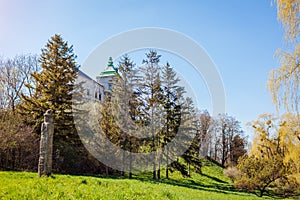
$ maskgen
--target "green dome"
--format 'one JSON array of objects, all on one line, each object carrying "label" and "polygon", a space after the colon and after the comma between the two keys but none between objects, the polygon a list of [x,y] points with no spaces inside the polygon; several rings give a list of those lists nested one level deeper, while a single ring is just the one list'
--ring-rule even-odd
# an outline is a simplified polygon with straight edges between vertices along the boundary
[{"label": "green dome", "polygon": [[107,65],[106,69],[102,72],[100,73],[100,77],[103,77],[114,76],[118,74],[117,69],[113,66],[113,62],[112,57],[109,57],[108,65]]}]

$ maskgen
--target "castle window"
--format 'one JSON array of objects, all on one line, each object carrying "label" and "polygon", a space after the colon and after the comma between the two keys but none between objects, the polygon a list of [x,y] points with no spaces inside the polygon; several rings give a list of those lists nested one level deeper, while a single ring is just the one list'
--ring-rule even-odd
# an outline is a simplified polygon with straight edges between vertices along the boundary
[{"label": "castle window", "polygon": [[112,84],[109,84],[108,86],[109,90],[112,90]]}]

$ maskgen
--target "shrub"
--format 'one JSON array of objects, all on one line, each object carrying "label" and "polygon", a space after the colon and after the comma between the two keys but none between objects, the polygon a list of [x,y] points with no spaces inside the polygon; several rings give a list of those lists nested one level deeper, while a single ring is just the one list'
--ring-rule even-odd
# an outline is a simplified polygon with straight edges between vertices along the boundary
[{"label": "shrub", "polygon": [[293,196],[297,194],[299,190],[299,185],[296,180],[290,174],[292,165],[288,163],[284,163],[282,157],[278,155],[273,155],[273,157],[256,156],[252,155],[253,156],[243,156],[239,161],[238,168],[240,172],[240,175],[234,185],[237,188],[245,190],[254,193],[258,196],[261,197],[269,190],[273,191],[274,194],[281,195],[286,197]]},{"label": "shrub", "polygon": [[230,179],[232,182],[233,184],[234,182],[237,178],[239,176],[239,172],[237,168],[235,167],[229,167],[225,169],[224,168],[223,174],[229,178],[230,178]]}]

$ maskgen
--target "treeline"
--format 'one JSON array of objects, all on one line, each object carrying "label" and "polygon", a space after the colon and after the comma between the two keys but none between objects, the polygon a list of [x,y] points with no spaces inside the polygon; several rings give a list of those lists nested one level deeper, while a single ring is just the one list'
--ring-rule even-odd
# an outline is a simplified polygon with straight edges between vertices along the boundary
[{"label": "treeline", "polygon": [[75,61],[76,57],[71,46],[58,35],[54,35],[43,48],[40,56],[32,55],[25,55],[17,56],[12,59],[1,59],[0,72],[0,99],[1,103],[0,114],[0,169],[5,170],[16,170],[37,171],[37,167],[39,155],[40,126],[43,119],[43,114],[49,109],[54,110],[55,124],[55,128],[53,154],[53,171],[56,173],[69,173],[73,174],[92,173],[105,173],[104,169],[104,165],[99,162],[88,153],[81,142],[73,123],[72,106],[72,96],[76,90],[75,80],[78,73],[78,66]]},{"label": "treeline", "polygon": [[[152,167],[153,178],[160,178],[163,169],[167,178],[170,171],[179,170],[184,176],[190,176],[191,165],[196,171],[201,172],[201,159],[208,157],[218,162],[223,166],[236,165],[239,157],[246,153],[246,140],[243,136],[239,121],[225,113],[213,118],[207,111],[199,111],[195,109],[191,98],[186,97],[185,90],[181,85],[176,73],[169,63],[162,65],[157,51],[149,51],[139,67],[126,55],[121,58],[118,65],[119,76],[115,80],[111,94],[104,101],[100,102],[99,125],[108,138],[121,149],[134,153],[143,153],[156,152],[154,157],[148,165]],[[49,109],[55,110],[55,123],[53,169],[55,173],[99,173],[124,175],[124,170],[115,170],[108,167],[94,158],[84,147],[75,127],[73,116],[74,112],[81,112],[72,107],[72,97],[80,95],[80,91],[84,90],[81,84],[75,84],[79,67],[76,63],[76,56],[71,47],[58,34],[51,38],[43,49],[40,56],[31,55],[17,56],[12,59],[1,59],[0,72],[0,121],[0,169],[7,170],[24,170],[37,171],[40,127],[44,112]],[[131,157],[123,156],[121,165],[129,164],[130,173],[135,164]],[[169,145],[179,133],[183,134],[181,140],[173,146]],[[182,155],[175,159],[172,153],[184,148]],[[133,132],[137,129],[144,131],[139,135]]]},{"label": "treeline", "polygon": [[[126,55],[122,57],[118,64],[118,69],[119,75],[116,79],[110,96],[102,104],[100,123],[102,129],[114,144],[127,151],[137,153],[143,153],[156,152],[154,160],[151,160],[153,175],[153,179],[160,178],[162,165],[167,178],[169,171],[178,170],[185,176],[190,176],[190,167],[193,166],[196,171],[201,172],[201,159],[208,157],[218,162],[224,167],[228,165],[236,165],[238,158],[246,153],[247,142],[240,127],[240,122],[233,117],[226,114],[221,114],[217,117],[213,117],[206,111],[201,112],[195,109],[192,99],[185,96],[185,88],[180,85],[180,81],[176,73],[169,63],[161,64],[160,59],[161,55],[158,55],[156,51],[150,50],[143,61],[141,66],[138,66]],[[173,141],[176,135],[183,133],[186,137],[170,149],[168,144]],[[131,157],[124,155],[123,161],[124,165],[128,165],[131,171],[135,164]],[[173,153],[185,148],[184,145],[190,142],[188,148],[184,151],[180,157],[172,160]],[[134,136],[136,132],[142,130],[147,133],[138,138]]]},{"label": "treeline", "polygon": [[36,171],[37,167],[36,163],[38,162],[39,139],[33,132],[33,126],[27,125],[26,120],[30,121],[31,115],[23,116],[17,111],[17,109],[21,102],[21,93],[25,93],[31,95],[34,93],[33,88],[26,87],[26,84],[31,84],[33,80],[30,74],[39,71],[38,59],[36,55],[20,55],[10,59],[1,58],[0,61],[0,169],[7,170],[29,170]]}]

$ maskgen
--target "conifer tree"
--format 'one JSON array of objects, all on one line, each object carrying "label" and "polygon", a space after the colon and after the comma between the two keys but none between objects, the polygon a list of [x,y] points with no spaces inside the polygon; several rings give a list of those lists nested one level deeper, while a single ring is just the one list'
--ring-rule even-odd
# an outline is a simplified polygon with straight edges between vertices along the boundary
[{"label": "conifer tree", "polygon": [[[121,59],[119,63],[118,70],[119,75],[116,80],[113,86],[112,97],[112,105],[113,114],[116,119],[116,123],[120,128],[122,133],[121,140],[121,145],[122,149],[130,152],[129,157],[129,172],[130,170],[129,176],[132,177],[132,159],[131,154],[133,142],[132,133],[135,129],[135,120],[137,113],[137,109],[136,95],[135,90],[137,82],[137,71],[134,67],[135,65],[130,59],[128,55],[124,55]],[[124,175],[125,166],[127,166],[126,162],[125,151],[124,151],[122,156],[123,156],[122,160],[123,170],[122,174]]]},{"label": "conifer tree", "polygon": [[37,133],[39,133],[40,128],[39,128],[43,118],[43,114],[49,109],[54,110],[54,124],[55,128],[54,135],[54,150],[57,154],[57,160],[54,160],[54,167],[60,171],[74,169],[75,165],[80,163],[77,159],[80,152],[85,152],[77,134],[73,120],[72,99],[73,94],[78,96],[81,86],[74,83],[78,74],[78,66],[75,61],[76,56],[73,52],[73,48],[59,35],[54,35],[48,42],[42,50],[39,60],[41,67],[41,71],[32,73],[31,75],[34,81],[35,85],[25,85],[29,88],[34,89],[34,93],[30,96],[22,95],[21,111],[33,116]]},{"label": "conifer tree", "polygon": [[[117,128],[116,123],[112,114],[112,105],[111,98],[110,96],[106,96],[103,102],[101,102],[100,110],[99,123],[101,129],[105,135],[105,137],[109,139],[113,144],[120,145],[120,130]],[[99,153],[105,156],[105,159],[109,160],[109,156],[111,152],[107,151],[110,149],[109,146],[101,146],[103,147],[99,149],[97,153]],[[108,166],[105,166],[105,169],[106,175],[109,175],[109,170]],[[104,144],[105,144],[104,141],[96,141]]]},{"label": "conifer tree", "polygon": [[[185,153],[181,156],[187,165],[187,172],[182,173],[184,172],[181,171],[182,174],[187,173],[187,176],[190,176],[190,165],[193,165],[194,167],[197,171],[201,171],[201,162],[198,156],[198,146],[196,134],[197,130],[196,126],[198,122],[197,123],[197,118],[196,113],[193,102],[191,98],[187,97],[183,102],[181,106],[181,119],[180,128],[183,133],[184,137],[183,139],[183,143],[188,143],[189,147]],[[182,144],[178,144],[179,147]]]},{"label": "conifer tree", "polygon": [[76,57],[73,51],[72,46],[68,46],[67,42],[64,41],[60,35],[54,35],[42,50],[42,53],[39,59],[42,68],[41,72],[34,72],[32,76],[36,85],[27,85],[27,87],[36,89],[34,94],[31,98],[22,94],[23,100],[22,108],[27,111],[33,114],[33,117],[37,120],[36,122],[40,123],[43,115],[46,110],[51,109],[55,112],[55,129],[56,134],[66,134],[71,132],[74,127],[72,115],[72,96],[76,88],[75,84],[75,80],[78,74],[78,66],[75,61]]},{"label": "conifer tree", "polygon": [[[142,106],[140,106],[141,113],[141,117],[149,126],[149,130],[151,137],[151,148],[152,152],[156,151],[157,145],[157,139],[156,135],[157,135],[161,126],[160,121],[161,117],[160,117],[162,110],[161,102],[163,97],[161,87],[160,71],[159,62],[161,56],[157,54],[157,52],[152,50],[146,54],[147,58],[143,61],[144,65],[140,69],[143,79],[140,85],[139,92],[141,95],[141,101]],[[156,157],[153,162],[153,178],[156,179],[157,177],[157,166]]]},{"label": "conifer tree", "polygon": [[163,145],[166,145],[166,148],[164,154],[166,162],[166,178],[168,178],[168,169],[169,161],[168,148],[167,143],[171,141],[172,138],[176,135],[176,131],[180,125],[179,115],[180,113],[180,105],[177,103],[179,99],[183,98],[182,95],[184,91],[183,87],[179,86],[178,84],[180,80],[177,76],[176,73],[170,65],[168,62],[163,68],[162,71],[162,87],[164,99],[163,104],[164,109],[166,114],[165,115],[165,121],[162,138]]}]

